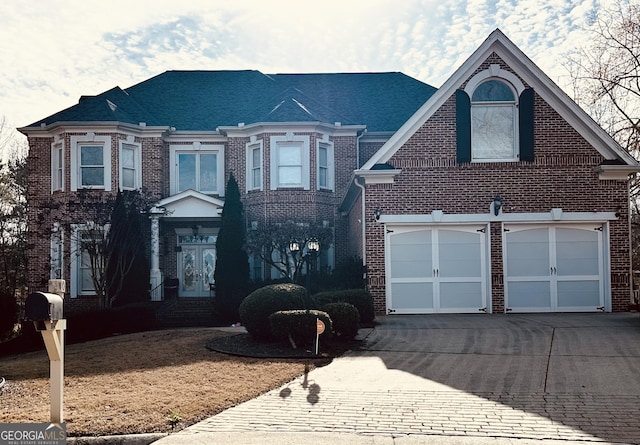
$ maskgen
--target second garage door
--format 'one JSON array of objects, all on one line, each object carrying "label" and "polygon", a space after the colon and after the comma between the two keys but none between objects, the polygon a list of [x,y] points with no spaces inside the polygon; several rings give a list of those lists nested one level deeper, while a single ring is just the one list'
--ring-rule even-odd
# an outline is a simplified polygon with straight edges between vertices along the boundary
[{"label": "second garage door", "polygon": [[562,312],[595,311],[604,309],[603,271],[604,267],[603,226],[594,224],[538,225],[511,224],[504,226],[503,248],[505,283],[505,303],[508,311],[525,312]]}]

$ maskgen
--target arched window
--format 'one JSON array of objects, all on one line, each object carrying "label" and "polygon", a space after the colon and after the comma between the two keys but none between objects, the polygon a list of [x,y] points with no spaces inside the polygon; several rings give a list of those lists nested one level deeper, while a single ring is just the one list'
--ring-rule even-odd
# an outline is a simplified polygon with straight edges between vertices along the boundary
[{"label": "arched window", "polygon": [[456,115],[457,163],[476,162],[534,161],[534,107],[535,95],[533,89],[525,87],[521,80],[511,72],[503,69],[495,63],[489,69],[481,71],[471,78],[465,87],[456,91]]},{"label": "arched window", "polygon": [[517,107],[516,94],[510,85],[498,79],[490,79],[478,85],[473,92],[471,99],[471,123],[472,159],[480,161],[508,161],[517,159]]}]

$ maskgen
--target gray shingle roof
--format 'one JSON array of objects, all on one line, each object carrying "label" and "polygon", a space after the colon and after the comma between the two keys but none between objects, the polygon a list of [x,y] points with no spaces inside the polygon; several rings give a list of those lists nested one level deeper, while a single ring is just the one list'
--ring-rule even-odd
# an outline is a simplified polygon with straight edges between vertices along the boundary
[{"label": "gray shingle roof", "polygon": [[168,71],[124,90],[117,87],[96,96],[82,97],[78,104],[32,124],[31,127],[58,122],[82,122],[115,121],[134,124],[144,122],[150,126],[170,126],[180,130],[211,131],[221,126],[234,126],[241,122],[247,124],[262,122],[340,122],[344,125],[366,125],[369,131],[395,131],[435,92],[435,88],[401,73],[278,74],[266,75],[258,71]]}]

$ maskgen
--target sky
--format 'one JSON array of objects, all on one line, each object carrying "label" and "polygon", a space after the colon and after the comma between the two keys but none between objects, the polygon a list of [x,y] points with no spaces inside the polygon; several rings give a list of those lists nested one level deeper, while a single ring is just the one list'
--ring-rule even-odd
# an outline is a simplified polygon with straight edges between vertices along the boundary
[{"label": "sky", "polygon": [[76,104],[81,95],[97,95],[116,86],[127,88],[168,70],[221,70],[254,69],[267,73],[382,72],[399,71],[436,87],[440,86],[488,36],[494,29],[499,28],[553,80],[564,88],[568,85],[568,73],[562,62],[570,52],[588,43],[588,31],[598,12],[615,0],[327,0],[318,3],[305,0],[153,0],[13,0],[3,3],[0,16],[0,115],[9,127],[22,127]]}]

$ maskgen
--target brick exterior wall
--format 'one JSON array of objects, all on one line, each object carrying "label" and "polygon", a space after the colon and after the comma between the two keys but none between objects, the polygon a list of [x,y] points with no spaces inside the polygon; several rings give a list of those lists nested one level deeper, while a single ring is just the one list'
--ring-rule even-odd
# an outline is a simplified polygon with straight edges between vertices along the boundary
[{"label": "brick exterior wall", "polygon": [[[395,183],[368,185],[366,189],[368,287],[374,298],[377,311],[382,314],[386,310],[383,224],[371,223],[373,209],[380,206],[383,214],[393,215],[410,214],[427,214],[440,208],[446,214],[469,214],[488,213],[492,198],[499,194],[503,200],[503,213],[549,212],[553,208],[562,208],[564,212],[619,212],[619,219],[610,222],[610,253],[612,310],[625,311],[630,301],[630,263],[627,182],[600,180],[594,168],[605,159],[591,146],[544,101],[536,94],[535,101],[535,162],[505,162],[456,164],[456,120],[455,97],[451,97],[391,158],[390,163],[403,172],[395,178]],[[504,311],[504,295],[501,227],[499,223],[492,223],[490,240],[491,260],[492,303],[494,312]],[[491,63],[500,63],[502,69],[509,69],[494,54],[478,70],[486,69]]]},{"label": "brick exterior wall", "polygon": [[[103,133],[95,132],[96,136],[111,136],[111,193],[100,190],[85,190],[81,192],[71,192],[71,136],[87,134],[79,128],[69,130],[54,137],[29,137],[30,152],[27,160],[29,169],[28,190],[29,207],[28,220],[29,229],[28,282],[29,291],[46,291],[50,274],[50,247],[52,231],[55,222],[59,222],[64,233],[64,269],[61,276],[67,281],[67,295],[70,289],[71,262],[75,260],[71,238],[70,224],[87,222],[90,218],[88,207],[117,193],[119,181],[118,161],[120,140],[132,142],[131,135],[124,132]],[[316,165],[316,141],[324,136],[318,133],[294,133],[310,137],[310,190],[296,189],[270,190],[270,137],[285,133],[267,133],[258,135],[256,139],[264,141],[263,162],[264,190],[246,192],[246,144],[250,141],[250,137],[228,137],[224,147],[225,171],[225,184],[232,172],[236,178],[240,189],[248,227],[251,221],[306,220],[328,221],[335,232],[335,264],[351,255],[348,226],[349,221],[338,212],[338,207],[346,191],[356,165],[356,136],[338,136],[329,138],[334,148],[334,191],[317,190]],[[170,146],[190,145],[194,142],[209,143],[205,141],[172,142],[160,137],[134,136],[133,142],[141,144],[142,158],[142,184],[150,202],[170,196]],[[192,223],[160,219],[160,267],[165,278],[172,278],[177,276],[176,227],[190,227]],[[64,191],[51,192],[51,144],[63,140],[65,177]],[[98,305],[94,296],[79,296],[67,301],[67,311],[94,309]],[[199,221],[203,228],[219,228],[219,221]]]}]

